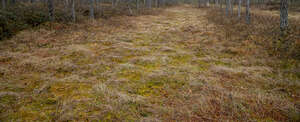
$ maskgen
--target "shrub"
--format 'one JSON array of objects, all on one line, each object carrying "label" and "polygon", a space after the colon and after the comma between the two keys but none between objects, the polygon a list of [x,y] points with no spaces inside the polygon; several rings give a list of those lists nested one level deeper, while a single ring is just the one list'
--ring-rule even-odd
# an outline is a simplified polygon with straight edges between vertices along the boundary
[{"label": "shrub", "polygon": [[0,10],[0,40],[11,37],[12,36],[18,32],[24,29],[29,28],[35,27],[47,21],[48,21],[47,15],[44,8],[43,7],[39,7],[39,5],[35,4],[19,4],[15,6],[8,9],[2,10]]}]

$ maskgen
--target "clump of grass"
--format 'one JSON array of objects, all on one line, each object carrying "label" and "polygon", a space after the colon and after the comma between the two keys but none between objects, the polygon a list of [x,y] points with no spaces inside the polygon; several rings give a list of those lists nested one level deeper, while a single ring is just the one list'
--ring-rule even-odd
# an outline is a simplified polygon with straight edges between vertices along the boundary
[{"label": "clump of grass", "polygon": [[190,55],[174,55],[176,56],[171,56],[169,64],[175,65],[179,65],[187,63],[191,63],[190,62],[192,58]]},{"label": "clump of grass", "polygon": [[139,118],[145,116],[149,116],[150,113],[140,107],[143,106],[145,107],[145,104],[143,100],[143,97],[135,95],[129,95],[125,93],[117,91],[114,89],[102,83],[98,83],[94,88],[95,91],[98,96],[97,99],[103,101],[97,105],[102,106],[107,110],[99,114],[99,118],[100,117],[104,120],[110,121],[117,120],[135,121]]}]

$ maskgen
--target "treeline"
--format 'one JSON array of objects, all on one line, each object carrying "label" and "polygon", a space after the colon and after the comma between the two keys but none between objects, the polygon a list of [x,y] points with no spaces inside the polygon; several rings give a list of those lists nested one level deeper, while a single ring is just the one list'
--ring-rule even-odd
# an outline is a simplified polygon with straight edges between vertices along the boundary
[{"label": "treeline", "polygon": [[[299,43],[300,35],[300,20],[295,16],[299,15],[300,2],[293,0],[215,0],[212,2],[209,0],[199,0],[198,7],[213,8],[208,10],[210,13],[207,17],[210,22],[220,25],[220,29],[224,31],[227,40],[235,41],[239,41],[250,40],[256,44],[264,47],[269,50],[270,54],[273,55],[291,58],[300,59],[300,41]],[[290,13],[293,17],[289,17]],[[273,10],[277,7],[276,11]]]},{"label": "treeline", "polygon": [[277,8],[280,12],[280,27],[283,31],[284,30],[287,28],[288,24],[288,12],[289,6],[292,8],[300,7],[300,1],[292,0],[199,0],[198,5],[198,7],[210,7],[210,4],[213,4],[213,7],[218,7],[222,9],[224,4],[225,8],[225,14],[226,16],[233,15],[234,7],[235,6],[237,6],[237,17],[240,18],[241,16],[242,8],[245,7],[245,19],[248,24],[250,24],[251,20],[251,9],[249,8],[253,8],[253,7],[261,9],[266,9],[275,7],[279,7]]},{"label": "treeline", "polygon": [[[287,1],[287,5],[289,5],[289,8],[300,8],[300,0],[1,0],[0,19],[0,40],[10,37],[15,34],[19,31],[24,29],[29,28],[35,27],[43,23],[48,22],[62,22],[66,23],[73,22],[78,22],[84,20],[91,19],[91,20],[102,17],[103,18],[120,15],[139,15],[149,13],[151,13],[152,8],[161,8],[175,5],[184,4],[191,4],[200,7],[218,7],[222,8],[225,6],[225,11],[226,15],[231,15],[233,11],[234,6],[238,6],[238,17],[241,17],[241,8],[246,6],[246,17],[247,23],[250,23],[251,15],[250,7],[254,7],[264,9],[272,9],[276,8],[278,11],[280,8],[280,1]],[[282,23],[282,27],[285,27],[284,23]],[[283,18],[288,15],[282,15]]]},{"label": "treeline", "polygon": [[61,20],[61,18],[56,19],[55,17],[59,17],[63,12],[64,16],[70,17],[68,21],[70,20],[75,21],[77,20],[79,15],[85,15],[83,16],[89,15],[89,18],[93,19],[98,15],[103,15],[106,10],[111,9],[116,9],[124,11],[131,15],[136,14],[142,11],[146,8],[158,8],[173,5],[178,4],[180,0],[1,0],[2,2],[1,3],[2,11],[12,11],[12,9],[18,9],[18,11],[22,10],[22,7],[27,7],[34,6],[38,8],[44,8],[44,12],[48,14],[48,19],[52,21],[57,20]]},{"label": "treeline", "polygon": [[29,28],[35,27],[43,23],[48,22],[64,22],[62,23],[77,22],[89,19],[102,18],[100,17],[107,18],[112,16],[123,15],[139,15],[149,13],[151,13],[152,8],[161,8],[174,5],[181,3],[181,0],[1,0],[0,19],[0,40],[11,37],[19,31],[24,29]]}]

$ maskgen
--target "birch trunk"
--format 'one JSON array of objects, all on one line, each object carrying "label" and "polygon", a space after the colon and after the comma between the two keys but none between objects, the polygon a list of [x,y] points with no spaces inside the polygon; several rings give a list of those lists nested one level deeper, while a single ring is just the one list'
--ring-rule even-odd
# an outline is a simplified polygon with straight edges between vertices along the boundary
[{"label": "birch trunk", "polygon": [[72,2],[72,11],[71,9],[72,14],[72,18],[73,22],[76,22],[76,15],[75,4],[75,0],[70,1]]},{"label": "birch trunk", "polygon": [[246,23],[249,24],[250,24],[251,19],[250,10],[250,0],[247,0],[246,3]]},{"label": "birch trunk", "polygon": [[94,19],[95,18],[94,15],[94,0],[89,0],[89,5],[90,3],[89,7],[90,5],[90,12],[89,10],[90,19]]},{"label": "birch trunk", "polygon": [[206,0],[206,6],[208,6],[209,8],[210,4],[210,0]]},{"label": "birch trunk", "polygon": [[280,27],[281,31],[285,31],[288,27],[288,1],[286,0],[281,0],[280,11]]},{"label": "birch trunk", "polygon": [[227,17],[229,14],[229,8],[230,10],[229,6],[230,6],[229,0],[225,0],[226,2],[226,13],[225,11],[226,15]]},{"label": "birch trunk", "polygon": [[238,7],[238,18],[242,17],[241,16],[241,10],[242,0],[239,0]]},{"label": "birch trunk", "polygon": [[54,21],[54,5],[53,0],[48,0],[48,7],[49,17],[50,21]]},{"label": "birch trunk", "polygon": [[152,2],[151,4],[152,0],[146,0],[146,4],[147,8],[151,8],[152,6]]},{"label": "birch trunk", "polygon": [[139,6],[139,0],[136,0],[136,8],[138,12]]},{"label": "birch trunk", "polygon": [[230,0],[228,0],[229,4],[230,15],[234,14],[233,13],[233,4],[232,6],[233,2]]}]

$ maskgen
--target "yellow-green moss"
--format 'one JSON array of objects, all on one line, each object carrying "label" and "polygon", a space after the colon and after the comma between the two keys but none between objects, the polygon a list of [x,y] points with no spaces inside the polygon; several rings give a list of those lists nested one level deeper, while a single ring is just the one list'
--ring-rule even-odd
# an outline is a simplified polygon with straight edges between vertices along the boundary
[{"label": "yellow-green moss", "polygon": [[6,95],[4,96],[0,96],[0,103],[6,105],[8,105],[13,104],[17,102],[17,100],[16,96]]},{"label": "yellow-green moss", "polygon": [[191,61],[192,57],[188,55],[177,55],[175,56],[171,56],[171,60],[170,60],[169,64],[177,66],[177,65],[181,65],[185,63],[187,63]]},{"label": "yellow-green moss", "polygon": [[213,64],[218,65],[228,66],[232,66],[232,64],[231,63],[223,62],[219,60],[217,60],[213,62]]},{"label": "yellow-green moss", "polygon": [[62,82],[58,82],[51,85],[50,92],[54,94],[56,98],[66,98],[81,99],[93,97],[93,95],[88,92],[91,91],[92,87],[92,85],[87,83],[80,83]]},{"label": "yellow-green moss", "polygon": [[198,66],[197,67],[198,70],[201,71],[205,71],[209,68],[211,64],[209,62],[200,60],[197,60],[196,62]]},{"label": "yellow-green moss", "polygon": [[71,60],[72,62],[78,65],[82,65],[93,64],[95,62],[94,58],[90,57],[87,55],[81,52],[73,52],[71,53],[60,57],[61,62],[62,61]]},{"label": "yellow-green moss", "polygon": [[55,77],[59,78],[63,78],[71,75],[72,74],[72,70],[74,69],[67,69],[59,67],[60,68],[56,69],[56,71],[54,75]]},{"label": "yellow-green moss", "polygon": [[161,95],[161,90],[163,90],[163,85],[165,85],[161,82],[155,82],[151,81],[153,82],[147,82],[143,84],[140,84],[137,89],[136,94],[138,94],[142,96],[156,96]]},{"label": "yellow-green moss", "polygon": [[152,72],[151,71],[159,69],[161,66],[159,64],[153,63],[150,63],[143,65],[143,69],[148,72]]}]

